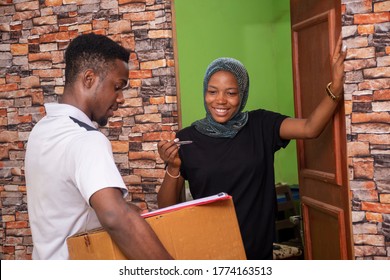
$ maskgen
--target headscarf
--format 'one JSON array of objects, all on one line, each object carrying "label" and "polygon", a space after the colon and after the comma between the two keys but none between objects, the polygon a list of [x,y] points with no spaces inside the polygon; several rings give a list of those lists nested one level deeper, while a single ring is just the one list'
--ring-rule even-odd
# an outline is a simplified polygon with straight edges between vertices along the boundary
[{"label": "headscarf", "polygon": [[193,123],[197,131],[208,136],[218,138],[233,138],[247,122],[248,118],[248,112],[242,112],[246,104],[248,96],[249,86],[249,77],[245,66],[238,60],[231,58],[218,58],[209,64],[204,77],[203,86],[203,91],[204,99],[207,91],[210,78],[213,74],[219,71],[229,71],[234,75],[238,83],[240,103],[238,111],[235,114],[229,121],[223,124],[216,122],[212,117],[208,109],[205,100],[204,104],[206,112],[206,117]]}]

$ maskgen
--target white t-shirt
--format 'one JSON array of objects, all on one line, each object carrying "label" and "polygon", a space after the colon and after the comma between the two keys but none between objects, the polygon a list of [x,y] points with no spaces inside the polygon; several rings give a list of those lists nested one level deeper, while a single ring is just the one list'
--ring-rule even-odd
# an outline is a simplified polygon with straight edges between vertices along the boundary
[{"label": "white t-shirt", "polygon": [[70,105],[51,103],[45,105],[47,115],[36,124],[29,137],[27,145],[25,161],[25,174],[26,178],[28,210],[34,248],[32,259],[69,259],[66,238],[79,232],[101,227],[95,212],[89,204],[89,199],[96,191],[109,187],[116,187],[121,189],[124,196],[127,195],[127,189],[113,159],[111,144],[105,136],[97,130],[92,122],[82,111]]}]

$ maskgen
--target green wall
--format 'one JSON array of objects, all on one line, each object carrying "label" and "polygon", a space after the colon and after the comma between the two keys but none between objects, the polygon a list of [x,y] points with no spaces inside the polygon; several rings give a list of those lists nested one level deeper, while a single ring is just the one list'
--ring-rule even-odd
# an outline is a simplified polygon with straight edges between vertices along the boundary
[{"label": "green wall", "polygon": [[[192,122],[205,116],[203,101],[202,85],[204,72],[211,61],[219,57],[233,57],[241,61],[247,68],[250,78],[250,89],[246,110],[261,108],[282,113],[290,116],[294,116],[291,56],[291,44],[289,6],[289,0],[280,0],[274,1],[264,0],[174,0],[176,16],[176,22],[181,104],[181,114],[183,127],[190,125]],[[275,164],[276,182],[285,182],[291,184],[298,184],[295,140],[291,142],[287,148],[276,153]]]}]

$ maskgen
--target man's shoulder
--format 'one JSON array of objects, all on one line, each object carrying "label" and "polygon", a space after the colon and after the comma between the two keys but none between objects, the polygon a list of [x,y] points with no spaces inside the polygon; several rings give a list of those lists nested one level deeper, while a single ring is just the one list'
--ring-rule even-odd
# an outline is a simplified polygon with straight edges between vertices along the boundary
[{"label": "man's shoulder", "polygon": [[81,133],[78,133],[74,138],[73,143],[77,142],[79,144],[85,143],[85,145],[98,145],[111,143],[108,139],[103,133],[96,129],[94,129],[88,130],[83,128],[82,129]]},{"label": "man's shoulder", "polygon": [[85,129],[87,131],[97,131],[99,130],[95,127],[94,127],[91,125],[76,118],[71,116],[68,117],[76,124],[80,127]]}]

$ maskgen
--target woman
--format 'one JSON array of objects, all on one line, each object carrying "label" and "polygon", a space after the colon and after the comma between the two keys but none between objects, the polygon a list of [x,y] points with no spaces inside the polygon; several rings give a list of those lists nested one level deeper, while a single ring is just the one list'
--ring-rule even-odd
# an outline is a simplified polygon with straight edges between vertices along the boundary
[{"label": "woman", "polygon": [[[230,194],[233,198],[242,237],[248,259],[272,259],[272,253],[275,230],[275,206],[274,153],[281,148],[285,148],[291,139],[308,139],[318,137],[332,116],[342,95],[345,50],[341,51],[341,37],[333,54],[333,73],[332,82],[328,86],[328,94],[307,119],[290,118],[281,114],[260,109],[248,112],[243,112],[248,97],[249,77],[245,67],[237,60],[230,58],[218,58],[208,66],[204,79],[204,103],[207,117],[178,132],[176,141],[161,141],[158,145],[159,156],[167,163],[166,174],[158,195],[158,206],[163,207],[178,203],[185,180],[188,180],[191,193],[195,199],[223,192]],[[194,141],[188,145],[177,144],[177,139]]]}]

